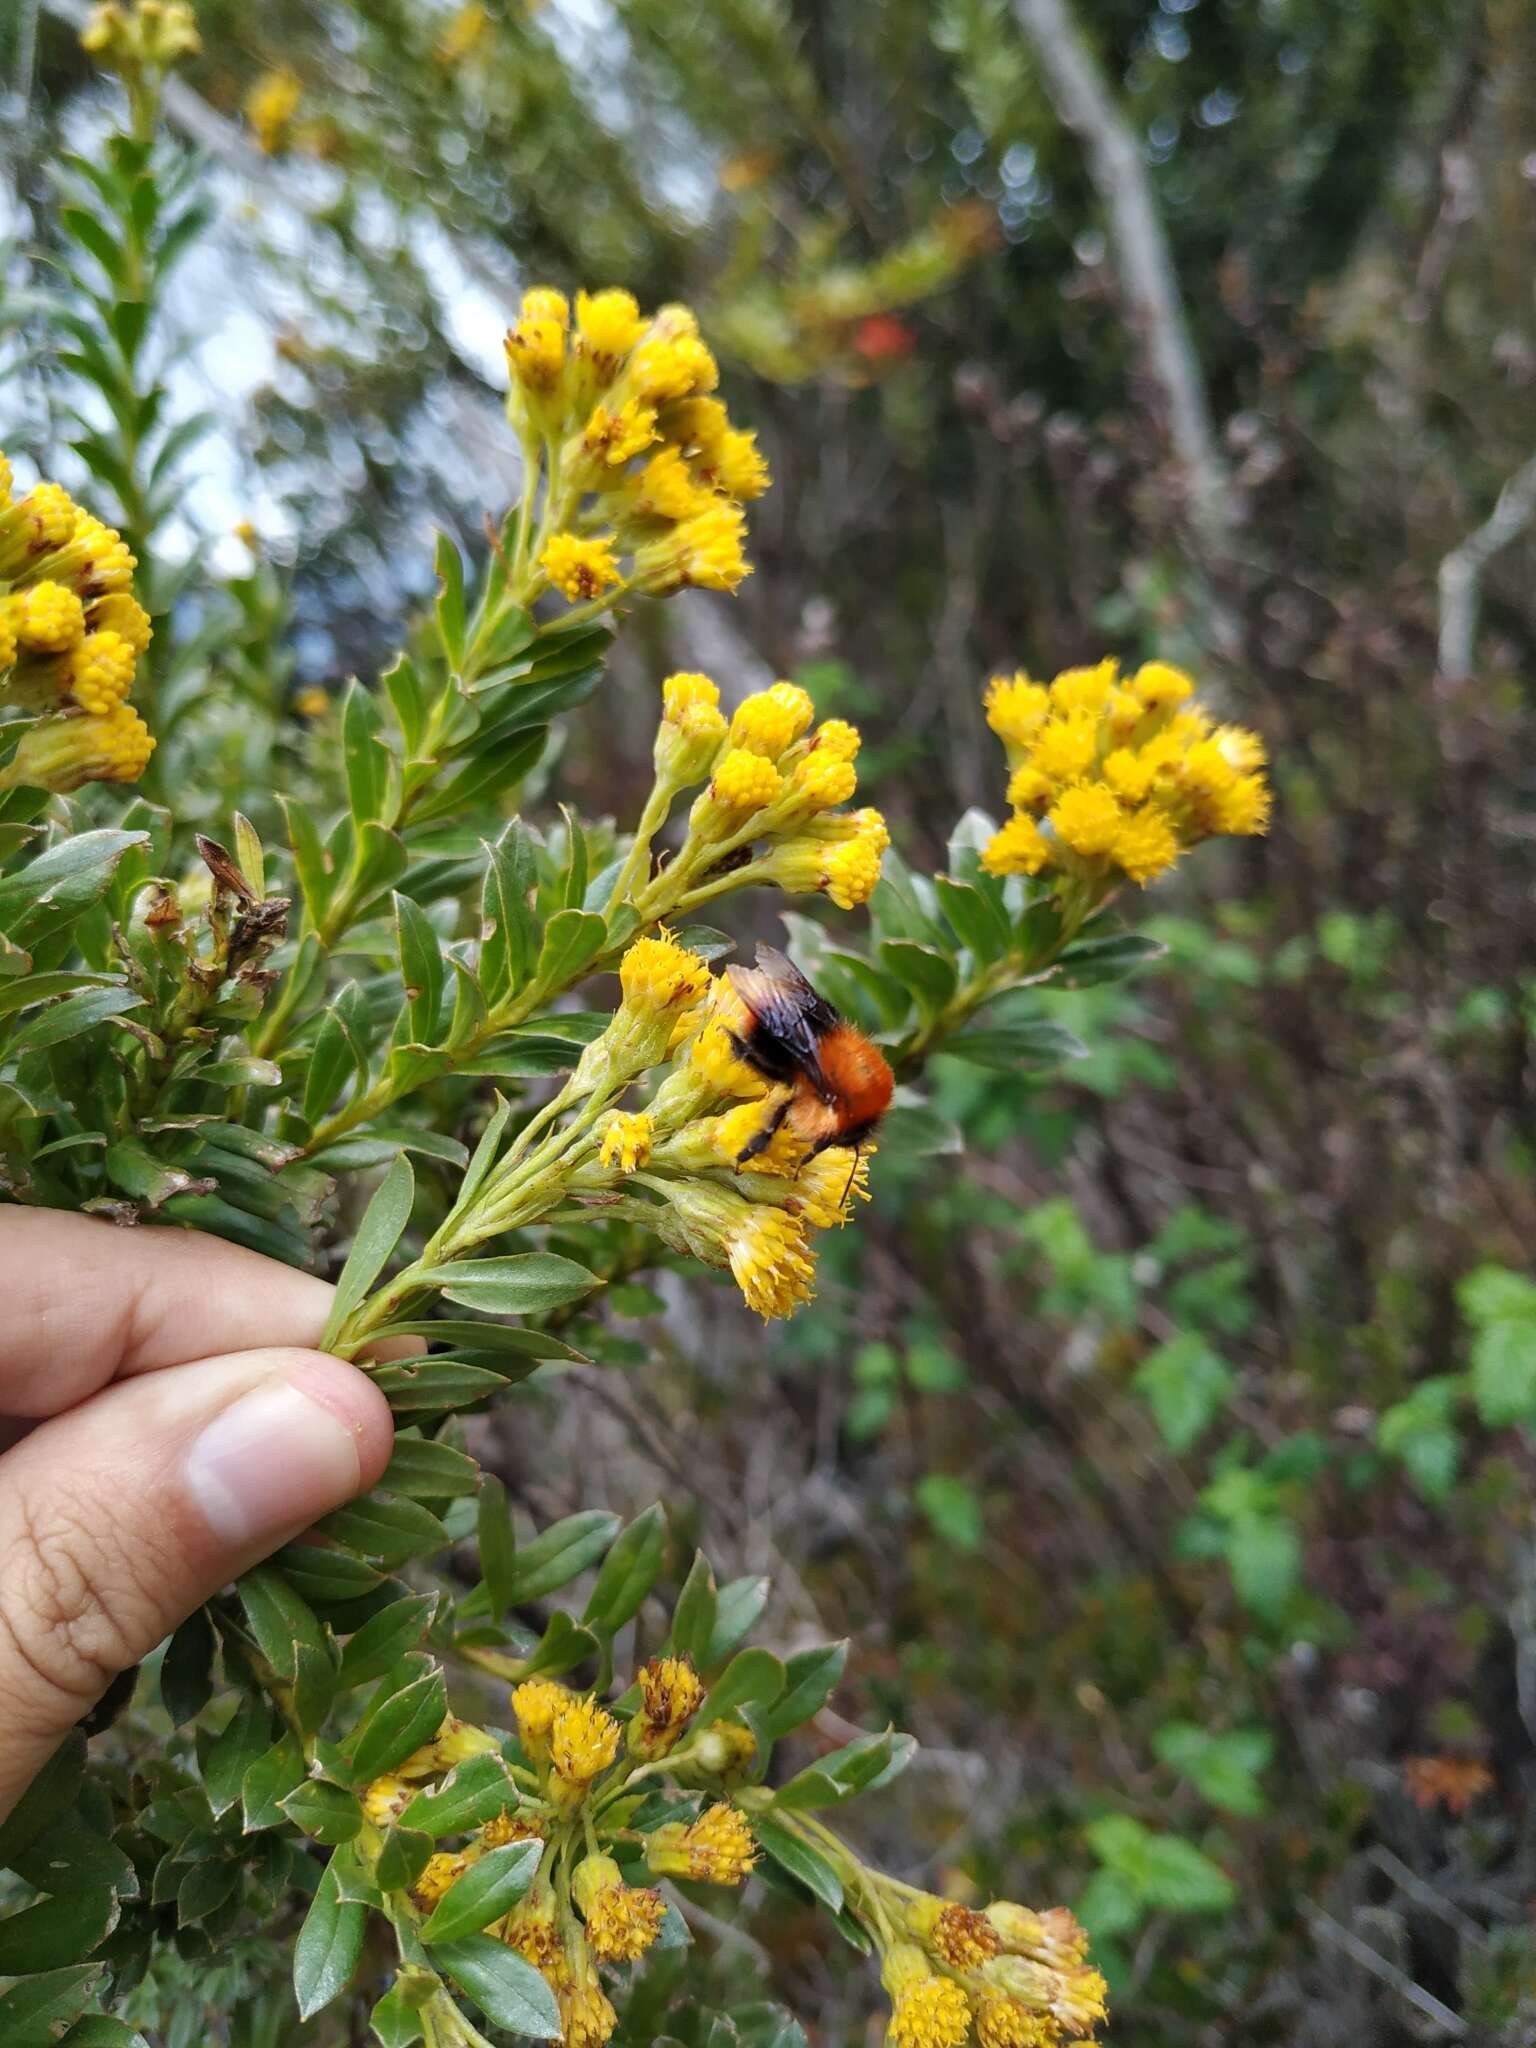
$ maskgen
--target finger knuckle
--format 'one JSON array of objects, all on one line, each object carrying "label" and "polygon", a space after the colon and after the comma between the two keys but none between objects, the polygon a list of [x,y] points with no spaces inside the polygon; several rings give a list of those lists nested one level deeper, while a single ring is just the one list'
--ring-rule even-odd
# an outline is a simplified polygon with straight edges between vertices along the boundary
[{"label": "finger knuckle", "polygon": [[33,1499],[14,1502],[18,1525],[7,1570],[8,1595],[0,1611],[0,1627],[18,1669],[15,1682],[34,1694],[39,1688],[78,1711],[93,1703],[117,1673],[131,1665],[158,1632],[150,1622],[155,1603],[149,1590],[160,1561],[119,1542],[85,1503],[62,1493],[43,1501]]}]

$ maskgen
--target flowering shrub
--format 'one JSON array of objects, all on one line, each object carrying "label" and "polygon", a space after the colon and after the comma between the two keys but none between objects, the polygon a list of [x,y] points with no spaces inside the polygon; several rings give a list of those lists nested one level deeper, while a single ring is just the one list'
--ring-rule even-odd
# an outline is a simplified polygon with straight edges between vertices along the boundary
[{"label": "flowering shrub", "polygon": [[[818,1241],[878,1192],[878,1145],[813,1147],[780,1118],[786,1090],[742,1056],[746,1017],[702,908],[747,889],[827,901],[826,922],[784,913],[800,965],[880,1042],[902,1083],[886,1143],[922,1124],[914,1083],[937,1048],[995,1067],[1060,1051],[1036,992],[1116,977],[1153,949],[1113,921],[1113,900],[1213,833],[1261,831],[1268,805],[1257,741],[1201,712],[1188,677],[1160,663],[994,682],[987,714],[1009,750],[1011,821],[958,820],[947,873],[909,873],[858,791],[859,732],[786,681],[725,707],[711,677],[674,673],[659,684],[652,788],[629,835],[536,815],[524,792],[552,729],[599,688],[609,634],[634,600],[734,589],[748,573],[745,508],[770,482],[756,443],[715,396],[716,364],[687,309],[536,288],[507,333],[508,411],[524,482],[476,573],[443,541],[435,611],[387,673],[287,735],[306,761],[279,847],[236,810],[221,841],[197,834],[172,788],[103,807],[93,789],[151,773],[155,736],[128,700],[151,642],[129,545],[52,481],[0,493],[0,1172],[10,1200],[198,1227],[338,1278],[326,1345],[374,1375],[400,1430],[385,1481],[192,1618],[95,1724],[126,1714],[96,1757],[78,1733],[0,1829],[0,1856],[25,1889],[0,1934],[12,2002],[41,1996],[27,1972],[66,1973],[48,2020],[120,2015],[127,2041],[161,1956],[237,1953],[253,1927],[291,1922],[298,2013],[343,2012],[366,1951],[373,2035],[388,2048],[484,2043],[484,2027],[597,2048],[617,2027],[615,1971],[687,1939],[665,1886],[738,1887],[754,1871],[830,1914],[851,1943],[877,1953],[897,2048],[1024,2048],[1084,2038],[1104,2016],[1104,1988],[1069,1913],[945,1902],[870,1869],[820,1816],[895,1776],[914,1745],[889,1729],[781,1768],[778,1751],[829,1699],[845,1650],[741,1647],[762,1605],[750,1581],[720,1587],[699,1555],[660,1619],[671,1525],[659,1506],[626,1526],[594,1507],[519,1542],[501,1489],[463,1450],[458,1418],[493,1405],[542,1365],[577,1359],[570,1309],[648,1265],[720,1268],[762,1317],[789,1316],[813,1295]],[[125,229],[151,167],[145,109],[190,30],[179,9],[101,9],[87,37],[128,80],[138,143],[117,150],[86,244]],[[60,1879],[38,1850],[62,1816],[89,1845]],[[615,1643],[634,1624],[656,1647],[626,1685],[614,1679]],[[435,1561],[472,1537],[478,1566],[468,1587]],[[841,917],[867,906],[868,937],[848,938]],[[580,1606],[546,1605],[590,1571]]]}]

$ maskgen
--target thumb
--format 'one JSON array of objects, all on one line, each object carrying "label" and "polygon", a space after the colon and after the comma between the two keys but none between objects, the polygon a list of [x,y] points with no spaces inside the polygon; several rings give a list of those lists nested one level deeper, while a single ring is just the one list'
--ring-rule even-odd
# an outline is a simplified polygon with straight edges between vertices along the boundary
[{"label": "thumb", "polygon": [[0,1723],[8,1732],[0,1754],[0,1817],[9,1809],[70,1728],[110,1685],[222,1585],[376,1480],[387,1462],[392,1433],[388,1405],[362,1372],[326,1354],[283,1348],[199,1360],[114,1384],[84,1404],[40,1424],[0,1460]]}]

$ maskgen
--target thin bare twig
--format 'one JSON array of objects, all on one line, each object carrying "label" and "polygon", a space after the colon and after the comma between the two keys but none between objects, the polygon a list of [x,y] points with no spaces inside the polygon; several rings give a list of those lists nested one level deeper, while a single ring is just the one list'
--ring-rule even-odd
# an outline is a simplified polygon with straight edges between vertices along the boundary
[{"label": "thin bare twig", "polygon": [[1472,675],[1482,573],[1492,556],[1520,535],[1536,515],[1536,458],[1534,454],[1506,481],[1488,518],[1443,558],[1438,573],[1439,605],[1438,669],[1442,679],[1457,683],[1467,681]]},{"label": "thin bare twig", "polygon": [[1304,1901],[1303,1913],[1316,1937],[1337,1948],[1433,2021],[1446,2033],[1455,2038],[1465,2038],[1469,2030],[1466,2024],[1454,2011],[1412,1979],[1396,1965],[1320,1908]]},{"label": "thin bare twig", "polygon": [[1224,551],[1231,519],[1228,476],[1216,444],[1204,385],[1162,221],[1138,141],[1114,100],[1097,61],[1064,0],[1012,0],[1016,18],[1035,50],[1060,117],[1083,140],[1090,174],[1108,217],[1118,274],[1153,377],[1165,403],[1169,439],[1185,471],[1192,517],[1205,543],[1218,553]]}]

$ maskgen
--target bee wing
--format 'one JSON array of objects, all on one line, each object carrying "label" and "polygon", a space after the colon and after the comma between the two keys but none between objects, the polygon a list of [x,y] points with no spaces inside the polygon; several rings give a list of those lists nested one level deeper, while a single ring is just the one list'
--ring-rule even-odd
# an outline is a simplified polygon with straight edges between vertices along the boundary
[{"label": "bee wing", "polygon": [[773,1042],[793,1065],[805,1073],[819,1089],[824,1086],[818,1052],[819,1039],[838,1021],[838,1014],[781,951],[760,944],[755,969],[733,965],[728,970],[732,984],[752,1014],[758,1030]]}]

